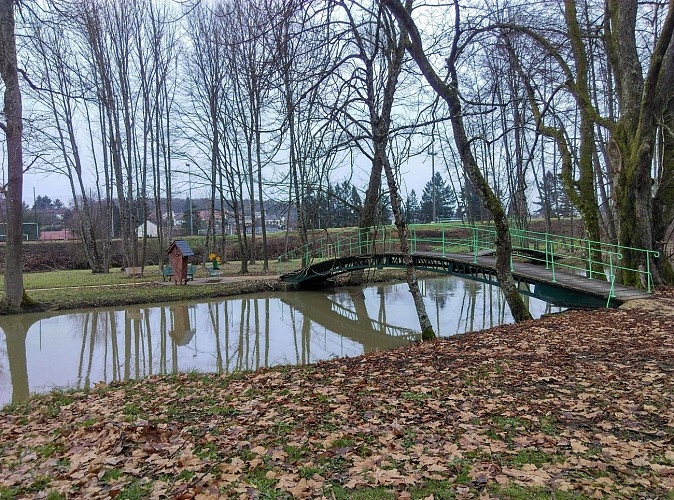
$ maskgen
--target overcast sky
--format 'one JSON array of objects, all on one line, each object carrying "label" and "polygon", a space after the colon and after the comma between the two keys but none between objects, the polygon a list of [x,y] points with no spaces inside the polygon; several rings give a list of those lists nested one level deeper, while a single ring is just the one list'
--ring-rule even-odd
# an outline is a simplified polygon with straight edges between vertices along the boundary
[{"label": "overcast sky", "polygon": [[[72,201],[72,197],[68,180],[63,174],[48,174],[35,170],[29,170],[24,177],[23,199],[29,206],[33,205],[34,196],[47,196],[53,200],[59,199],[67,205]],[[402,192],[406,193],[414,189],[420,200],[424,185],[430,180],[432,170],[430,157],[419,156],[411,159],[409,163],[401,167],[402,185]],[[367,160],[361,160],[356,167],[352,182],[361,191],[367,186],[368,164]],[[194,198],[205,198],[209,196],[209,188],[199,188],[199,181],[194,177],[192,188]],[[182,176],[184,186],[178,187],[180,183],[176,183],[176,191],[173,195],[180,198],[186,197],[188,189],[186,176]],[[344,168],[337,172],[334,181],[340,181],[348,177],[348,170]],[[447,174],[444,165],[436,165],[436,169],[447,179]],[[93,188],[95,182],[93,175],[89,180],[88,185]],[[176,168],[184,169],[183,164],[179,163]]]}]

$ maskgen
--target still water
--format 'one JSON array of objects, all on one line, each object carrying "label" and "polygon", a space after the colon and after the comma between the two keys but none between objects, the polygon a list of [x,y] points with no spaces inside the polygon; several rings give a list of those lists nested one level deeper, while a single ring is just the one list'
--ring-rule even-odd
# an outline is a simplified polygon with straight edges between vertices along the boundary
[{"label": "still water", "polygon": [[[43,313],[0,317],[0,406],[25,399],[29,394],[45,392],[55,388],[89,388],[101,381],[108,382],[141,378],[149,375],[191,371],[226,373],[282,364],[304,364],[335,357],[355,356],[368,352],[402,346],[417,338],[413,330],[419,327],[407,284],[378,284],[362,288],[261,294],[201,302],[183,302],[158,305],[89,310],[57,314]],[[447,336],[513,322],[499,288],[478,282],[443,277],[420,281],[428,313],[439,336]],[[535,318],[562,309],[536,299],[525,297]]]}]

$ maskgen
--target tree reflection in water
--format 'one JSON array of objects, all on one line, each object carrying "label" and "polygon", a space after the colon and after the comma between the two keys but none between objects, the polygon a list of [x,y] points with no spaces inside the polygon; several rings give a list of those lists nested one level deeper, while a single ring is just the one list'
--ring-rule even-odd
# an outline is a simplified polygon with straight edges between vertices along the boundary
[{"label": "tree reflection in water", "polygon": [[[341,356],[353,356],[368,352],[402,346],[415,339],[416,315],[405,285],[385,284],[362,288],[247,296],[241,298],[195,303],[174,303],[163,306],[134,307],[63,314],[32,314],[0,317],[0,344],[5,350],[0,349],[0,404],[26,399],[30,391],[43,392],[55,387],[87,389],[100,382],[115,382],[183,371],[226,373],[281,364],[303,364]],[[497,287],[480,283],[453,279],[440,278],[420,282],[428,310],[432,312],[435,330],[445,336],[513,321]],[[532,312],[537,316],[560,309],[530,298]]]}]

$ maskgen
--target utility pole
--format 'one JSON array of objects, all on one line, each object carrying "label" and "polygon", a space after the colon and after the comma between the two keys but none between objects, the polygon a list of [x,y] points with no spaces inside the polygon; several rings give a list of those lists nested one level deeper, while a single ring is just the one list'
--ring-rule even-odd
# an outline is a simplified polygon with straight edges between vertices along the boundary
[{"label": "utility pole", "polygon": [[431,154],[432,176],[431,182],[432,188],[432,222],[437,222],[436,205],[436,197],[435,193],[436,189],[435,182],[435,164],[434,157],[435,159],[434,142],[434,136],[432,136],[431,149],[430,156]]},{"label": "utility pole", "polygon": [[194,235],[193,234],[193,223],[192,202],[191,179],[191,164],[187,163],[188,172],[189,206],[190,228],[190,236]]},{"label": "utility pole", "polygon": [[39,227],[37,211],[36,198],[36,192],[35,187],[33,187],[34,199],[34,209],[36,228],[36,242],[39,238]]}]

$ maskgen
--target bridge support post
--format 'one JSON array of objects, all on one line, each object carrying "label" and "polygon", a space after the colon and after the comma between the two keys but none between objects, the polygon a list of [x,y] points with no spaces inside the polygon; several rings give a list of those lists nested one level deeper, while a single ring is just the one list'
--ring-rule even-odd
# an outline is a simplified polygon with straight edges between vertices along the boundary
[{"label": "bridge support post", "polygon": [[442,232],[442,255],[444,258],[446,254],[445,245],[445,227],[444,223],[441,224]]},{"label": "bridge support post", "polygon": [[588,268],[589,274],[588,279],[593,279],[593,269],[592,248],[592,243],[589,239],[587,242],[588,260]]},{"label": "bridge support post", "polygon": [[477,263],[478,249],[478,243],[477,230],[476,228],[472,228],[472,236],[473,256],[474,256],[473,263]]}]

